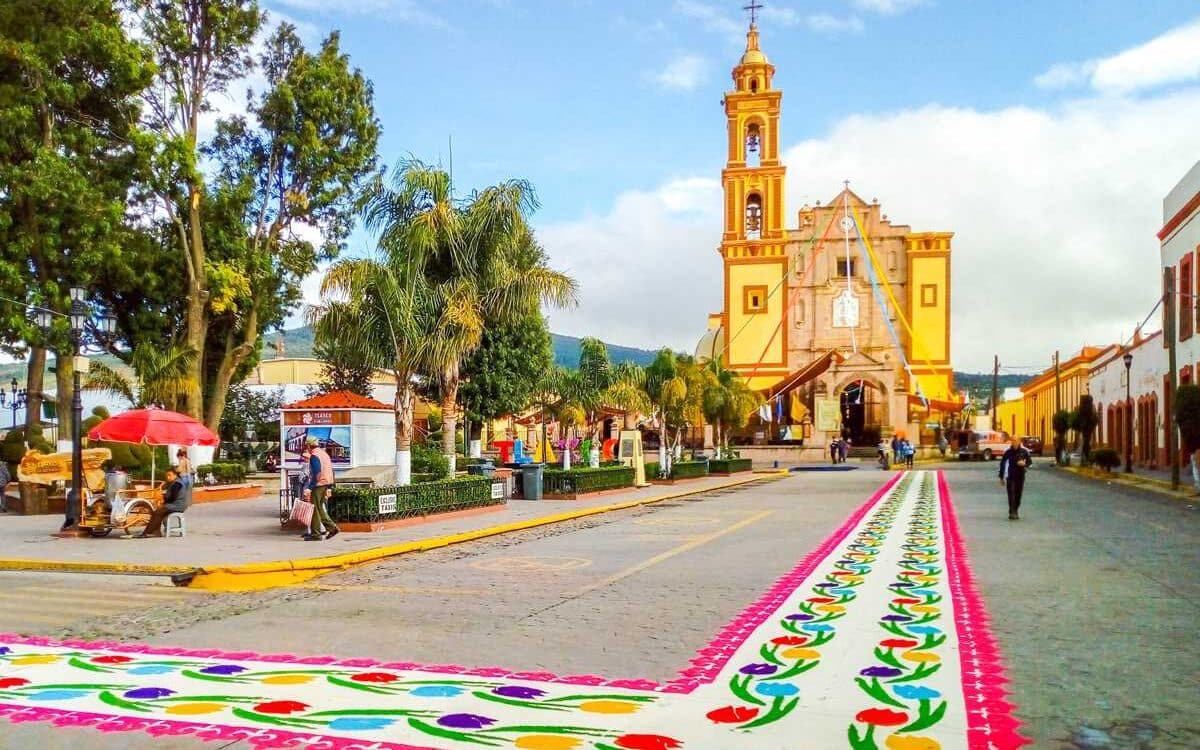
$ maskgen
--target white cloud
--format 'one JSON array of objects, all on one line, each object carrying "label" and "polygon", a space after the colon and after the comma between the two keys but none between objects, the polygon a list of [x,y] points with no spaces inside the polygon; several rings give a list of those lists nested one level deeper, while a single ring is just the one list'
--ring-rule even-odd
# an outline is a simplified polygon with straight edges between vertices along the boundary
[{"label": "white cloud", "polygon": [[706,61],[699,55],[685,54],[679,56],[672,60],[660,71],[650,76],[651,80],[663,87],[673,89],[690,90],[694,89],[706,80],[708,67]]},{"label": "white cloud", "polygon": [[674,6],[675,12],[700,22],[703,28],[709,31],[725,34],[744,34],[745,26],[724,13],[715,6],[696,0],[675,0]]},{"label": "white cloud", "polygon": [[926,4],[926,0],[850,0],[853,7],[886,15],[892,15],[899,14],[918,6]]},{"label": "white cloud", "polygon": [[415,0],[342,0],[332,3],[327,0],[273,0],[272,5],[277,5],[303,12],[329,14],[354,14],[383,16],[396,21],[434,27],[446,27],[447,23],[444,19],[427,11],[423,5]]},{"label": "white cloud", "polygon": [[1035,78],[1035,85],[1047,89],[1065,88],[1087,84],[1096,91],[1109,94],[1125,94],[1172,84],[1188,83],[1200,80],[1200,18],[1189,23],[1171,30],[1145,43],[1106,58],[1057,64]]},{"label": "white cloud", "polygon": [[862,20],[855,16],[842,18],[825,13],[809,15],[805,20],[808,27],[815,32],[832,34],[837,33],[860,33],[865,29]]},{"label": "white cloud", "polygon": [[[1143,318],[1156,299],[1161,198],[1200,154],[1200,89],[1136,101],[1102,98],[1075,102],[1050,110],[1016,108],[988,111],[937,106],[846,118],[823,136],[787,148],[789,225],[801,204],[832,199],[846,177],[864,199],[879,198],[888,216],[917,230],[954,231],[953,356],[957,368],[982,372],[997,352],[1005,365],[1040,365],[1053,350],[1118,340]],[[541,226],[539,235],[556,265],[574,274],[582,286],[581,308],[551,315],[555,332],[597,335],[618,344],[691,348],[705,327],[706,315],[721,308],[721,262],[715,251],[721,232],[721,193],[715,175],[711,178],[674,179],[653,190],[623,192],[607,214]]]}]

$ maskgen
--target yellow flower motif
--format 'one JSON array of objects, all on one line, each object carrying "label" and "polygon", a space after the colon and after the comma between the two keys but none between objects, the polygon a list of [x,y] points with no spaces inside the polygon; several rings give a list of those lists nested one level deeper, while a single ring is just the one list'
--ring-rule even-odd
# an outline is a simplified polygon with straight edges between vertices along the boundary
[{"label": "yellow flower motif", "polygon": [[315,678],[311,675],[289,674],[283,675],[275,675],[263,678],[261,683],[268,684],[302,684],[310,682]]},{"label": "yellow flower motif", "polygon": [[808,660],[819,659],[822,655],[817,651],[811,648],[798,647],[787,649],[779,655],[785,658],[796,659],[803,659]]},{"label": "yellow flower motif", "polygon": [[933,605],[919,604],[921,605],[913,605],[910,609],[915,612],[928,613],[936,613],[940,612],[940,608]]},{"label": "yellow flower motif", "polygon": [[584,711],[593,713],[610,714],[628,714],[637,712],[640,707],[637,703],[615,700],[593,700],[579,704],[579,708]]},{"label": "yellow flower motif", "polygon": [[897,734],[893,734],[885,740],[885,744],[889,750],[941,750],[941,744],[930,737],[913,736],[909,736]]},{"label": "yellow flower motif", "polygon": [[572,750],[581,746],[581,741],[568,737],[549,735],[524,735],[516,739],[515,747],[524,750]]},{"label": "yellow flower motif", "polygon": [[908,651],[903,654],[901,658],[914,662],[938,662],[942,659],[936,654],[924,651]]},{"label": "yellow flower motif", "polygon": [[822,604],[816,606],[815,609],[827,612],[844,612],[846,607],[836,604]]},{"label": "yellow flower motif", "polygon": [[859,575],[850,575],[846,576],[842,576],[842,580],[846,582],[861,582],[863,579],[863,577]]},{"label": "yellow flower motif", "polygon": [[34,664],[44,664],[53,663],[58,661],[62,658],[56,655],[37,654],[18,657],[11,660],[10,663],[15,665]]},{"label": "yellow flower motif", "polygon": [[217,703],[211,703],[200,702],[196,703],[184,703],[172,705],[165,709],[165,713],[176,715],[196,715],[216,713],[224,710],[227,706]]}]

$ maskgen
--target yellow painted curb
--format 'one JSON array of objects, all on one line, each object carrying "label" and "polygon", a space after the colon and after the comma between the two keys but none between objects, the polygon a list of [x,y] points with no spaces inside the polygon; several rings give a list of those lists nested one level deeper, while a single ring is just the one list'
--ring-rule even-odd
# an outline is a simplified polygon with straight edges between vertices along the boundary
[{"label": "yellow painted curb", "polygon": [[196,572],[196,567],[161,565],[146,565],[115,563],[79,562],[10,558],[0,560],[0,570],[19,571],[85,573],[102,574],[171,576]]},{"label": "yellow painted curb", "polygon": [[1182,478],[1178,490],[1171,488],[1170,482],[1151,477],[1147,477],[1135,474],[1131,476],[1122,472],[1113,472],[1106,475],[1100,475],[1084,472],[1081,467],[1073,466],[1062,466],[1056,468],[1069,472],[1081,478],[1099,481],[1114,482],[1128,486],[1141,488],[1168,497],[1182,501],[1195,502],[1199,499],[1196,492]]},{"label": "yellow painted curb", "polygon": [[[448,535],[336,555],[295,560],[277,561],[231,566],[206,567],[175,578],[177,583],[195,588],[217,591],[253,591],[300,583],[331,572],[407,553],[427,551],[488,537],[640,506],[671,499],[762,481],[768,477],[761,474],[700,488],[694,488],[636,500],[577,510]],[[771,472],[770,477],[786,476],[788,471]]]}]

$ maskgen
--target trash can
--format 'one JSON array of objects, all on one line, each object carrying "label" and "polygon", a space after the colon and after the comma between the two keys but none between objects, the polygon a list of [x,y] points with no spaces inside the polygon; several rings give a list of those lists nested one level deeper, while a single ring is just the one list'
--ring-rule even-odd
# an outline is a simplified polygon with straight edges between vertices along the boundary
[{"label": "trash can", "polygon": [[543,478],[544,464],[525,464],[521,468],[524,494],[525,500],[541,500],[543,495]]},{"label": "trash can", "polygon": [[493,477],[496,468],[492,463],[489,462],[483,463],[468,465],[467,470],[469,475],[481,475],[489,478]]}]

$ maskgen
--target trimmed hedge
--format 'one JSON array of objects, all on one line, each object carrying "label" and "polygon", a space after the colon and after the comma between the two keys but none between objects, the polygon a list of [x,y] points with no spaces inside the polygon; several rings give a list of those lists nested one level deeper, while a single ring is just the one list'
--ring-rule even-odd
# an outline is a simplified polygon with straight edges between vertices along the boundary
[{"label": "trimmed hedge", "polygon": [[[502,504],[503,500],[492,500],[492,479],[480,476],[466,476],[401,487],[335,487],[328,502],[328,510],[335,521],[353,523],[370,523],[410,518]],[[394,512],[379,513],[379,496],[396,495],[396,508]]]},{"label": "trimmed hedge", "polygon": [[696,478],[706,476],[709,471],[709,461],[680,461],[673,464],[671,478],[675,479]]},{"label": "trimmed hedge", "polygon": [[1105,447],[1101,447],[1091,451],[1089,458],[1092,463],[1098,466],[1107,472],[1121,465],[1121,458],[1115,449]]},{"label": "trimmed hedge", "polygon": [[740,472],[752,470],[752,459],[747,459],[737,458],[735,459],[714,459],[710,460],[708,469],[710,473],[726,473],[730,474]]},{"label": "trimmed hedge", "polygon": [[243,464],[235,462],[217,462],[198,466],[195,470],[199,483],[203,484],[204,480],[210,472],[219,484],[237,484],[245,481],[246,469]]},{"label": "trimmed hedge", "polygon": [[567,470],[557,469],[544,470],[543,487],[544,493],[569,495],[632,487],[634,483],[634,468],[618,465],[595,468],[584,467]]},{"label": "trimmed hedge", "polygon": [[[677,461],[672,464],[672,470],[669,479],[679,479],[696,478],[706,476],[709,471],[709,461]],[[659,472],[659,462],[645,462],[645,474],[647,479],[660,479]]]}]

